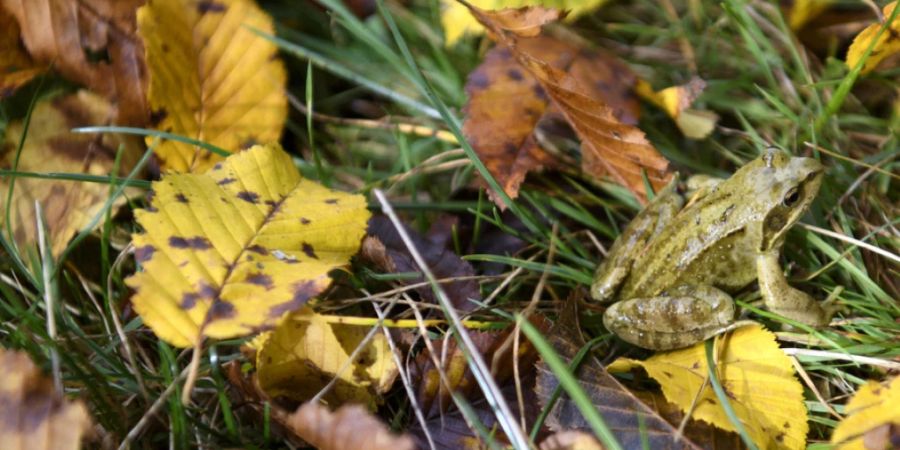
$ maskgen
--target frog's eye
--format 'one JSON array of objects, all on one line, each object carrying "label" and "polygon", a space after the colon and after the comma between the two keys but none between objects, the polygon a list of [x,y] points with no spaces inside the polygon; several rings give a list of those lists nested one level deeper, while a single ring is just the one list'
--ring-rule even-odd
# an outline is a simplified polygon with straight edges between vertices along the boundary
[{"label": "frog's eye", "polygon": [[784,206],[790,207],[794,206],[800,198],[798,187],[794,187],[789,190],[785,195],[783,199]]}]

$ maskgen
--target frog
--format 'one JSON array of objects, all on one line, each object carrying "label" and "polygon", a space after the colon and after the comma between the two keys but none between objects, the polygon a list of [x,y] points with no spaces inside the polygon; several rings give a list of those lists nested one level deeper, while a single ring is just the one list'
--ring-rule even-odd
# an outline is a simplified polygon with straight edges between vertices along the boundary
[{"label": "frog", "polygon": [[645,349],[661,351],[687,347],[735,327],[735,305],[732,296],[756,281],[764,303],[769,311],[811,327],[822,327],[829,323],[835,308],[789,285],[779,262],[787,233],[808,209],[818,193],[824,174],[824,166],[814,158],[790,156],[780,150],[768,149],[755,159],[742,166],[726,179],[696,176],[680,184],[676,175],[624,229],[596,270],[590,289],[592,300],[608,306],[603,313],[603,326],[624,341]]}]

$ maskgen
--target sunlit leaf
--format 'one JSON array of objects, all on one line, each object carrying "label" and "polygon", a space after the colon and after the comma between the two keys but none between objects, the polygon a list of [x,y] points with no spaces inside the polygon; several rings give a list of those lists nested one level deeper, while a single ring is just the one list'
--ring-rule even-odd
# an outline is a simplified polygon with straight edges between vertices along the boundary
[{"label": "sunlit leaf", "polygon": [[[774,335],[756,324],[740,328],[724,338],[724,345],[719,352],[717,374],[735,412],[753,441],[761,448],[794,449],[805,448],[808,425],[802,387],[795,377],[791,361],[777,345]],[[659,382],[668,401],[687,411],[694,405],[692,417],[729,431],[736,430],[726,415],[711,387],[705,381],[708,373],[703,342],[689,348],[657,354],[644,361],[621,358],[608,367],[610,371],[620,371],[635,366],[643,367],[652,378]]]},{"label": "sunlit leaf", "polygon": [[350,361],[350,356],[363,342],[371,327],[330,323],[309,308],[305,308],[287,317],[274,331],[263,336],[255,342],[257,349],[257,375],[260,387],[271,397],[283,396],[299,401],[306,401],[316,395],[334,377],[338,381],[323,398],[331,404],[360,403],[372,409],[383,400],[377,396],[386,392],[391,386],[398,372],[386,337],[380,331],[362,348],[362,352],[357,359]]},{"label": "sunlit leaf", "polygon": [[126,281],[137,291],[132,301],[136,310],[161,339],[180,347],[192,345],[204,336],[221,339],[245,335],[274,326],[282,316],[301,307],[330,284],[329,271],[346,264],[359,247],[369,215],[364,197],[332,190],[301,177],[288,154],[275,145],[255,147],[231,156],[205,174],[172,174],[153,184],[155,194],[148,208],[136,211],[136,219],[146,232],[134,235],[135,255],[144,268]]},{"label": "sunlit leaf", "polygon": [[[158,129],[186,136],[212,144],[231,152],[279,139],[287,114],[287,102],[285,92],[286,72],[275,45],[250,29],[273,34],[272,19],[251,0],[151,0],[137,12],[140,37],[144,39],[147,61],[150,73],[149,100]],[[202,172],[222,158],[192,145],[167,140],[156,149],[163,170]]]},{"label": "sunlit leaf", "polygon": [[846,405],[844,411],[847,416],[838,424],[831,437],[831,444],[838,444],[837,448],[842,450],[896,447],[900,432],[900,375],[882,383],[871,381],[861,387]]},{"label": "sunlit leaf", "polygon": [[[85,90],[75,94],[38,103],[33,111],[27,137],[16,167],[19,172],[51,172],[108,176],[113,171],[115,158],[119,145],[126,142],[113,135],[72,134],[69,130],[75,127],[108,123],[112,118],[112,107],[102,98]],[[110,185],[101,183],[32,178],[21,176],[2,175],[0,179],[0,222],[4,236],[7,232],[6,213],[9,205],[10,229],[19,248],[24,249],[36,243],[37,229],[35,214],[35,200],[41,204],[45,223],[49,230],[52,253],[58,256],[76,233],[89,224],[92,218],[100,211],[110,195]],[[15,166],[16,150],[23,133],[23,123],[15,122],[9,126],[0,153],[0,163],[3,169],[10,170]],[[12,203],[5,204],[11,187]],[[130,146],[131,151],[136,151],[136,146]],[[121,198],[114,206],[123,203]]]},{"label": "sunlit leaf", "polygon": [[91,431],[91,422],[86,406],[80,401],[66,401],[61,392],[56,392],[50,379],[43,375],[25,353],[0,348],[0,365],[3,369],[0,375],[0,444],[4,450],[76,450],[81,448],[81,439]]},{"label": "sunlit leaf", "polygon": [[[883,61],[890,56],[900,51],[900,12],[878,39],[863,66],[861,73],[867,73],[872,71]],[[883,24],[877,23],[865,28],[857,35],[847,52],[846,62],[848,67],[853,68],[859,63],[868,47],[872,44]],[[895,1],[884,6],[883,10],[884,20],[888,20],[899,2]]]}]

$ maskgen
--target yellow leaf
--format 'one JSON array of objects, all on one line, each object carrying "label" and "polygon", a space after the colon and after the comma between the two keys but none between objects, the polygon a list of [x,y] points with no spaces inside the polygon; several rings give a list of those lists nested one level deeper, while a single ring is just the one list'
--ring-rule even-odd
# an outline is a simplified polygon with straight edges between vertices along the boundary
[{"label": "yellow leaf", "polygon": [[[774,335],[757,324],[737,329],[724,339],[724,347],[719,352],[717,375],[730,400],[731,405],[752,439],[761,448],[804,449],[808,430],[807,413],[803,398],[803,388],[796,379],[791,361],[776,344]],[[616,370],[625,370],[636,365],[642,366],[661,386],[666,399],[686,412],[697,401],[691,417],[702,420],[728,431],[736,430],[725,414],[712,388],[708,385],[697,395],[707,378],[707,370],[704,342],[692,347],[658,354],[644,361],[626,360],[622,362],[616,361],[613,365]]]},{"label": "yellow leaf", "polygon": [[155,194],[148,209],[136,211],[136,219],[146,232],[133,236],[136,259],[143,264],[144,270],[127,279],[128,284],[137,291],[133,299],[134,308],[161,339],[180,347],[196,344],[203,336],[220,339],[242,336],[274,326],[283,315],[301,307],[331,283],[327,272],[346,263],[359,247],[369,215],[364,197],[332,190],[301,177],[288,154],[274,145],[260,146],[232,155],[205,174],[172,174],[153,184]]},{"label": "yellow leaf", "polygon": [[29,56],[22,47],[19,41],[19,27],[14,17],[7,12],[4,8],[0,7],[0,99],[9,95],[43,71],[43,69],[35,65]]},{"label": "yellow leaf", "polygon": [[[155,118],[161,118],[156,127],[161,130],[191,137],[233,152],[261,143],[278,141],[287,115],[287,102],[285,92],[286,73],[282,61],[276,56],[277,48],[273,43],[253,33],[250,28],[273,34],[272,19],[251,0],[220,0],[213,2],[194,0],[151,0],[137,12],[139,32],[144,41],[150,74],[149,99]],[[204,171],[222,158],[198,147],[166,140],[156,149],[162,168],[168,171]]]},{"label": "yellow leaf", "polygon": [[[864,64],[861,73],[867,73],[872,71],[885,59],[895,53],[900,52],[900,13],[898,13],[885,31],[881,34]],[[848,50],[846,60],[847,66],[851,69],[857,65],[862,58],[866,50],[876,37],[883,24],[879,23],[869,26],[861,31],[856,37]],[[898,1],[885,5],[883,12],[885,20],[890,20]]]},{"label": "yellow leaf", "polygon": [[373,409],[382,397],[376,395],[388,391],[398,373],[386,337],[380,332],[365,346],[356,360],[348,364],[350,354],[360,345],[371,328],[362,326],[330,323],[307,307],[288,317],[273,331],[257,342],[257,376],[261,387],[270,397],[285,396],[298,401],[310,400],[334,377],[339,380],[324,398],[331,404],[342,404],[347,402],[362,403]]},{"label": "yellow leaf", "polygon": [[[467,7],[456,0],[442,0],[442,10],[441,21],[445,32],[446,46],[453,46],[466,34],[479,35],[484,33],[484,28],[470,13]],[[571,20],[596,9],[603,5],[607,0],[559,0],[551,2],[536,0],[468,0],[471,5],[486,10],[495,10],[511,8],[518,8],[528,6],[545,6],[569,11],[567,19]]]},{"label": "yellow leaf", "polygon": [[0,349],[0,365],[3,369],[0,379],[0,439],[3,449],[56,450],[76,450],[80,448],[82,437],[91,431],[91,421],[86,408],[80,400],[72,402],[64,400],[61,392],[56,392],[50,379],[43,375],[25,353]]},{"label": "yellow leaf", "polygon": [[650,84],[640,78],[635,86],[636,93],[646,100],[654,104],[667,113],[676,123],[685,136],[692,139],[702,139],[709,135],[713,130],[718,118],[716,114],[710,111],[695,110],[689,108],[703,91],[706,85],[705,81],[699,78],[695,78],[683,85],[673,86],[655,92]]},{"label": "yellow leaf", "polygon": [[[840,444],[837,449],[865,449],[864,440],[868,441],[866,435],[886,425],[900,425],[900,377],[895,377],[891,380],[883,383],[872,381],[861,387],[845,407],[846,417],[838,425],[831,437],[831,444]],[[885,442],[880,448],[890,448]]]},{"label": "yellow leaf", "polygon": [[808,23],[820,15],[836,3],[836,0],[795,0],[787,13],[791,29],[796,31],[802,29]]},{"label": "yellow leaf", "polygon": [[[87,91],[82,91],[76,94],[40,102],[34,108],[26,140],[19,158],[17,170],[23,172],[53,172],[109,176],[113,170],[116,150],[123,141],[112,135],[102,136],[70,133],[71,128],[108,123],[113,113],[111,106],[102,98]],[[0,182],[0,217],[0,223],[6,233],[5,218],[7,194],[12,185],[12,202],[9,206],[13,238],[21,250],[36,243],[35,200],[41,204],[45,223],[49,230],[52,253],[59,256],[72,237],[89,223],[95,214],[100,212],[110,193],[109,184],[19,177],[1,176]],[[0,155],[0,164],[5,169],[13,169],[16,157],[16,150],[23,133],[23,123],[15,122],[8,127]]]}]

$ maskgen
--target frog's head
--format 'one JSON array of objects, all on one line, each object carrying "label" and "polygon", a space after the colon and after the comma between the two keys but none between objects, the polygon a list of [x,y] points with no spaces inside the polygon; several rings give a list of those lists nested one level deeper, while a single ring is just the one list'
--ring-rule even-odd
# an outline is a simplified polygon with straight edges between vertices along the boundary
[{"label": "frog's head", "polygon": [[747,166],[752,166],[747,181],[754,185],[756,198],[748,201],[756,203],[760,213],[761,237],[759,251],[765,251],[778,247],[782,244],[786,233],[806,211],[818,193],[825,167],[815,159],[802,157],[792,157],[771,148]]}]

